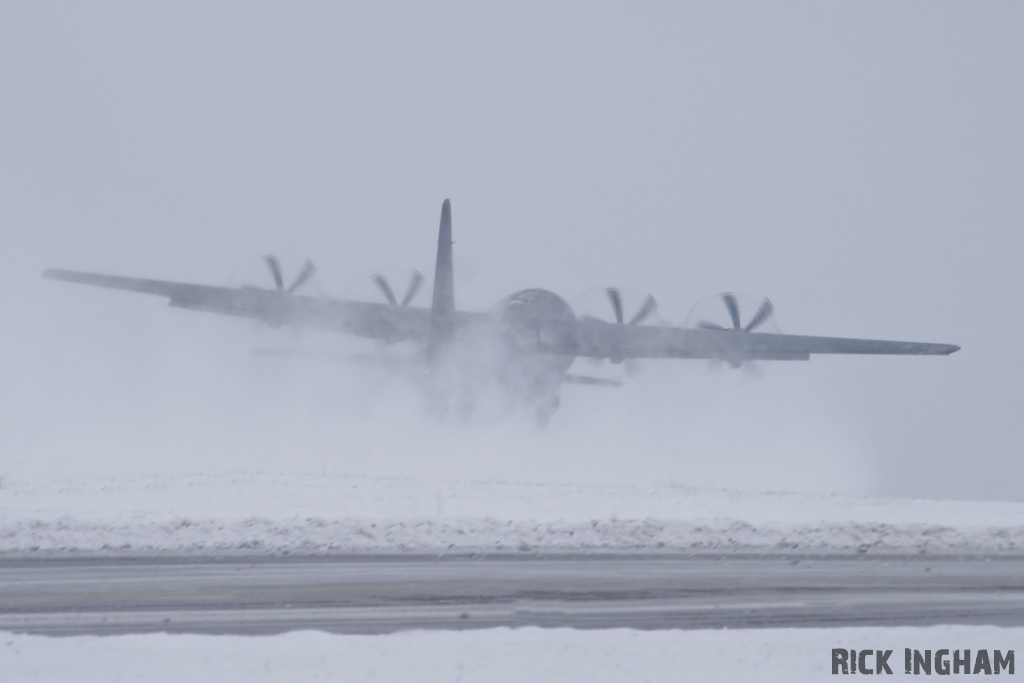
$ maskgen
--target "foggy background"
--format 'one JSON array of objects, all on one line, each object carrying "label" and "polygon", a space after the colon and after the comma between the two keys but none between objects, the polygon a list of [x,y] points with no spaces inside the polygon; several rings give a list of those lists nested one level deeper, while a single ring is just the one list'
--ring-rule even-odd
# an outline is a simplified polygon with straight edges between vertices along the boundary
[{"label": "foggy background", "polygon": [[[1022,268],[1024,163],[1024,8],[1014,3],[517,3],[513,6],[466,3],[164,3],[9,3],[0,4],[0,472],[6,481],[184,472],[287,471],[680,485],[1022,500]],[[308,292],[381,301],[368,276],[383,271],[400,290],[414,267],[431,279],[440,204],[452,198],[458,306],[482,311],[513,290],[537,285],[585,301],[610,284],[623,288],[628,316],[650,291],[665,321],[682,324],[694,303],[729,289],[746,295],[748,316],[761,296],[771,297],[784,332],[953,343],[964,349],[948,358],[814,357],[810,363],[760,363],[760,378],[692,362],[651,362],[622,390],[568,386],[549,431],[537,434],[524,419],[464,427],[433,423],[419,413],[413,390],[375,370],[253,356],[253,348],[373,349],[372,344],[167,308],[163,299],[42,280],[39,272],[52,267],[223,285],[272,284],[261,255],[278,254],[289,278],[311,256],[320,270]]]}]

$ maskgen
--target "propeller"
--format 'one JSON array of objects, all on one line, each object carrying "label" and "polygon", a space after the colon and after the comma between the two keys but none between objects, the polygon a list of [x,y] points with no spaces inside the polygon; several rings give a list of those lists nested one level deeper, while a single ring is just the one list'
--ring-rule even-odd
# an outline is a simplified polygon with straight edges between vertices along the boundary
[{"label": "propeller", "polygon": [[379,274],[374,275],[371,279],[382,292],[390,305],[395,305],[408,306],[420,289],[423,283],[424,277],[420,272],[414,270],[405,294],[400,303],[400,305],[388,281],[383,275]]},{"label": "propeller", "polygon": [[[624,310],[621,294],[617,288],[609,287],[605,291],[613,310],[617,324],[624,324]],[[635,325],[643,321],[656,311],[657,307],[657,303],[652,295],[648,295],[639,309],[626,324]]]},{"label": "propeller", "polygon": [[[621,293],[617,288],[609,287],[605,291],[611,305],[617,325],[636,325],[642,322],[657,310],[657,303],[653,296],[649,294],[640,307],[629,320],[628,323],[624,322],[624,308]],[[611,362],[615,364],[626,362],[626,372],[632,376],[639,372],[639,366],[634,359],[626,359],[617,354],[610,357]]]},{"label": "propeller", "polygon": [[729,314],[733,327],[729,328],[710,321],[701,321],[696,324],[699,329],[721,331],[733,331],[752,332],[770,319],[774,311],[774,307],[766,297],[747,325],[741,325],[741,318],[738,303],[733,293],[723,293],[721,298]]},{"label": "propeller", "polygon": [[265,255],[264,260],[273,277],[277,291],[283,293],[291,294],[308,281],[315,273],[316,269],[311,260],[307,259],[299,273],[289,287],[285,288],[280,264],[277,258],[272,255]]}]

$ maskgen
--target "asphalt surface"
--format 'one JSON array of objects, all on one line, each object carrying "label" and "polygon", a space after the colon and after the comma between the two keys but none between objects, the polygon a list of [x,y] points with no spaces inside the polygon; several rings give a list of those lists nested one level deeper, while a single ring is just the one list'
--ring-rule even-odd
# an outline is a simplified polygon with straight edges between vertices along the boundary
[{"label": "asphalt surface", "polygon": [[0,630],[55,635],[149,632],[267,634],[307,628],[342,633],[383,633],[411,629],[460,629],[505,626],[666,629],[888,625],[973,624],[1024,625],[1024,558],[723,556],[566,556],[496,555],[492,556],[351,556],[343,557],[0,559]]}]

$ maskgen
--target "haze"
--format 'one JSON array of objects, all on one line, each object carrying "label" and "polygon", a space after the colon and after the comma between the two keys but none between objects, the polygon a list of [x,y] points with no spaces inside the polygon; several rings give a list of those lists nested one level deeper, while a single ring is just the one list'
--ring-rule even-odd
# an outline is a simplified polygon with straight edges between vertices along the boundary
[{"label": "haze", "polygon": [[[311,471],[546,481],[587,481],[1021,500],[1022,270],[1024,199],[1024,9],[1016,3],[568,3],[531,5],[311,3],[32,4],[0,6],[0,382],[0,478],[91,477],[207,471]],[[651,362],[621,390],[568,386],[549,431],[536,434],[525,420],[438,425],[421,415],[410,389],[372,369],[253,356],[253,348],[373,348],[323,335],[261,329],[248,322],[168,309],[162,300],[41,280],[47,266],[214,284],[270,284],[261,256],[276,253],[290,275],[310,256],[320,268],[312,292],[379,301],[368,276],[383,271],[401,288],[413,267],[431,277],[439,209],[446,196],[453,204],[457,303],[481,311],[515,289],[539,285],[590,307],[600,287],[619,285],[633,308],[651,291],[665,321],[682,324],[694,303],[727,290],[772,299],[785,332],[954,343],[964,348],[949,358],[814,358],[808,363],[761,363],[759,378],[690,362]]]}]

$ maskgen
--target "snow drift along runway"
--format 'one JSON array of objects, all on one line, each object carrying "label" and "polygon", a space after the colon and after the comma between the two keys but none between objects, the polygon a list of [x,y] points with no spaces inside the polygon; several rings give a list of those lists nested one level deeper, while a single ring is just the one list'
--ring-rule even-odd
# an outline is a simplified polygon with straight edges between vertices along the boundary
[{"label": "snow drift along runway", "polygon": [[0,629],[57,634],[169,631],[197,633],[276,633],[309,628],[345,633],[383,633],[411,629],[476,629],[506,626],[655,629],[873,624],[880,625],[961,623],[1024,626],[1024,505],[775,493],[745,493],[676,487],[579,486],[501,482],[240,473],[219,475],[133,478],[6,485],[0,492]]},{"label": "snow drift along runway", "polygon": [[903,499],[784,493],[752,493],[679,487],[595,486],[240,472],[216,475],[140,477],[49,482],[6,481],[0,491],[0,552],[9,555],[65,554],[224,554],[452,552],[627,552],[670,553],[699,551],[784,552],[788,553],[1011,554],[1024,552],[1024,504]]}]

